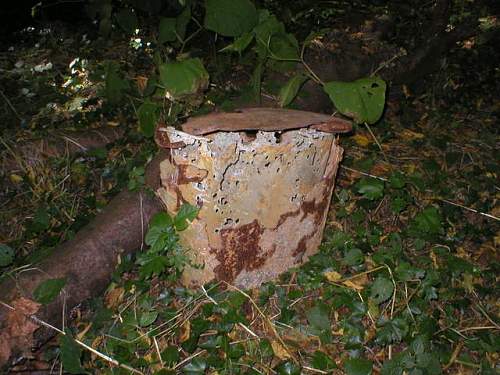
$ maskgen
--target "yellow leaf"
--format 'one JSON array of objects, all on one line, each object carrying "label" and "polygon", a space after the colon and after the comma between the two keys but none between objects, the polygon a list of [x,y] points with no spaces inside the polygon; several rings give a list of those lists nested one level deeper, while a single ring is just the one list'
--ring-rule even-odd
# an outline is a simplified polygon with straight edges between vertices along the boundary
[{"label": "yellow leaf", "polygon": [[105,297],[105,303],[107,308],[113,309],[119,305],[123,300],[123,299],[125,292],[124,288],[120,287],[116,287],[107,292],[107,293]]},{"label": "yellow leaf", "polygon": [[356,143],[360,146],[365,147],[372,143],[372,140],[366,136],[361,134],[357,134],[352,137],[355,142]]},{"label": "yellow leaf", "polygon": [[16,174],[12,174],[8,177],[10,177],[10,181],[15,184],[17,184],[21,182],[22,182],[23,178],[20,176]]},{"label": "yellow leaf", "polygon": [[282,344],[277,341],[273,341],[275,340],[271,341],[271,344],[274,354],[281,360],[289,359],[291,357],[290,354]]},{"label": "yellow leaf", "polygon": [[341,279],[342,278],[341,274],[335,271],[327,271],[329,272],[324,272],[324,275],[327,280],[331,282],[335,282]]},{"label": "yellow leaf", "polygon": [[357,291],[360,291],[364,289],[364,286],[356,284],[356,283],[351,280],[347,280],[343,282],[344,285],[351,289],[353,289]]},{"label": "yellow leaf", "polygon": [[191,329],[189,320],[187,320],[181,325],[180,330],[180,335],[179,340],[181,343],[186,341],[189,339],[190,335],[190,329]]},{"label": "yellow leaf", "polygon": [[425,138],[424,134],[420,133],[414,132],[408,129],[405,129],[399,133],[402,139],[403,139],[407,141],[411,141]]}]

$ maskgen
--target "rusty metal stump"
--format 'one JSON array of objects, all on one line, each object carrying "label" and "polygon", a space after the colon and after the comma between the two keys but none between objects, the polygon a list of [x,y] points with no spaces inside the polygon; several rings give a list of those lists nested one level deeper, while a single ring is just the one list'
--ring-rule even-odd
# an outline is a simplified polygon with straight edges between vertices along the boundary
[{"label": "rusty metal stump", "polygon": [[178,131],[171,127],[157,128],[156,140],[159,145],[169,150],[168,157],[160,164],[161,184],[157,194],[171,213],[175,213],[184,202],[200,206],[200,213],[188,229],[180,233],[181,240],[194,263],[204,265],[201,269],[189,267],[183,274],[183,283],[189,286],[197,286],[215,279],[226,281],[240,287],[250,288],[272,279],[288,269],[302,263],[319,249],[338,166],[343,152],[334,133],[346,132],[351,129],[350,123],[341,119],[320,114],[291,110],[255,108],[233,113],[214,114],[191,119]]}]

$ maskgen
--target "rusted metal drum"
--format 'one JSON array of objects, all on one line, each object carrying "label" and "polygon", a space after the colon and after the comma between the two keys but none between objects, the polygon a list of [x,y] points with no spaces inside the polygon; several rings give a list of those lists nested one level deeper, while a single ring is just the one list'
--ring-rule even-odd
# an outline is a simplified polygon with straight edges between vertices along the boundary
[{"label": "rusted metal drum", "polygon": [[161,187],[156,192],[171,213],[177,212],[183,202],[200,206],[199,214],[187,230],[180,233],[181,241],[195,264],[200,264],[202,268],[187,268],[183,275],[183,282],[190,287],[198,286],[215,279],[225,281],[239,287],[250,288],[272,279],[292,267],[299,265],[316,252],[321,241],[337,170],[343,152],[335,133],[350,131],[350,123],[341,119],[309,112],[275,109],[254,108],[232,113],[221,113],[190,119],[180,131],[170,127],[158,127],[155,140],[162,147],[169,149],[168,157],[161,164]]}]

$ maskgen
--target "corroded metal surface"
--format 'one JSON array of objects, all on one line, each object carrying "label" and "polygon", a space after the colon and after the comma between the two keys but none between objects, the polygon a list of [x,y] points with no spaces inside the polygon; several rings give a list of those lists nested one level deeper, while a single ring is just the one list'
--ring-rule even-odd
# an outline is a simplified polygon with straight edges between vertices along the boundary
[{"label": "corroded metal surface", "polygon": [[285,131],[281,133],[259,131],[251,136],[244,132],[217,132],[201,137],[189,134],[170,128],[159,128],[156,141],[169,149],[169,156],[161,164],[161,187],[156,191],[170,212],[176,212],[184,201],[201,207],[198,217],[187,230],[181,233],[181,240],[190,253],[195,263],[204,265],[203,269],[188,268],[183,275],[184,284],[196,286],[215,279],[224,280],[235,285],[246,288],[256,286],[303,262],[312,254],[316,252],[321,240],[337,169],[342,153],[334,135],[309,128]]},{"label": "corroded metal surface", "polygon": [[204,116],[196,117],[189,119],[186,123],[182,125],[182,130],[187,133],[194,135],[203,135],[218,131],[244,131],[248,130],[279,131],[310,127],[317,130],[330,133],[346,133],[352,130],[352,126],[351,122],[340,118],[318,113],[296,110],[273,108],[247,108],[229,113],[214,113]]}]

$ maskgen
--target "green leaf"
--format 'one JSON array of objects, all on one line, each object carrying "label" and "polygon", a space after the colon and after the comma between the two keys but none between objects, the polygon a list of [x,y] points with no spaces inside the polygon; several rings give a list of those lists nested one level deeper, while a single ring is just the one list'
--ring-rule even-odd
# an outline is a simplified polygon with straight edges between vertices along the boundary
[{"label": "green leaf", "polygon": [[276,60],[284,60],[288,61],[291,60],[295,61],[299,59],[299,53],[298,42],[292,34],[284,33],[280,33],[272,36],[269,42],[268,47],[271,54],[270,57]]},{"label": "green leaf", "polygon": [[408,281],[412,280],[421,279],[425,276],[425,271],[421,269],[417,268],[413,266],[409,263],[403,261],[397,266],[394,272],[396,279],[400,281]]},{"label": "green leaf", "polygon": [[248,46],[252,41],[254,37],[254,35],[248,32],[246,33],[236,39],[233,43],[223,48],[221,52],[231,51],[229,52],[237,52],[241,54]]},{"label": "green leaf", "polygon": [[139,321],[139,325],[142,327],[146,327],[152,324],[156,320],[158,316],[158,312],[153,310],[154,311],[150,311],[144,312],[140,315]]},{"label": "green leaf", "polygon": [[429,206],[415,216],[414,220],[411,224],[411,229],[415,232],[423,234],[429,234],[433,235],[441,233],[443,231],[441,214],[437,208],[433,206]]},{"label": "green leaf", "polygon": [[302,85],[308,80],[308,77],[302,74],[298,74],[291,78],[281,89],[279,95],[279,103],[280,107],[285,107],[293,101]]},{"label": "green leaf", "polygon": [[186,6],[186,7],[177,18],[176,21],[176,30],[177,34],[181,39],[183,42],[185,39],[187,27],[189,23],[191,20],[191,10],[190,6]]},{"label": "green leaf", "polygon": [[365,177],[356,182],[355,188],[359,194],[362,194],[364,198],[371,200],[379,199],[383,197],[384,193],[384,182],[380,180],[373,178]]},{"label": "green leaf", "polygon": [[70,334],[69,330],[65,330],[66,334],[59,337],[59,341],[61,353],[61,360],[65,371],[71,374],[85,374],[86,372],[84,368],[81,365],[80,359],[82,354],[81,349]]},{"label": "green leaf", "polygon": [[183,367],[183,372],[187,374],[204,374],[207,367],[207,364],[205,360],[201,358],[197,357],[198,358],[194,358],[190,363]]},{"label": "green leaf", "polygon": [[152,103],[148,98],[146,101],[141,104],[137,111],[137,115],[139,120],[139,124],[141,132],[147,137],[153,137],[155,128],[157,122],[159,118],[159,107],[156,103]]},{"label": "green leaf", "polygon": [[184,203],[177,214],[174,219],[174,225],[177,231],[183,231],[189,226],[189,222],[193,222],[197,215],[198,215],[199,209],[198,207],[185,203]]},{"label": "green leaf", "polygon": [[345,371],[347,375],[370,375],[372,372],[373,363],[371,361],[361,358],[350,358],[345,362],[344,367]]},{"label": "green leaf", "polygon": [[9,265],[13,262],[15,254],[14,255],[14,250],[10,247],[4,244],[0,244],[0,267],[4,267]]},{"label": "green leaf", "polygon": [[299,375],[301,374],[300,367],[297,366],[294,362],[290,361],[285,361],[287,362],[283,362],[280,364],[275,368],[276,372],[280,375]]},{"label": "green leaf", "polygon": [[392,282],[388,279],[384,277],[379,276],[371,286],[371,292],[370,296],[375,303],[379,304],[386,301],[391,297],[394,290],[394,286]]},{"label": "green leaf", "polygon": [[118,64],[110,61],[106,64],[105,69],[105,82],[104,95],[111,104],[116,104],[120,102],[124,95],[125,91],[129,89],[129,82],[121,77]]},{"label": "green leaf", "polygon": [[159,30],[159,37],[158,39],[159,43],[173,42],[177,40],[176,30],[177,22],[176,18],[169,18],[163,17],[160,19]]},{"label": "green leaf", "polygon": [[42,304],[47,304],[53,301],[59,294],[65,285],[67,281],[63,278],[58,278],[54,279],[50,279],[46,280],[37,286],[33,293],[33,296],[36,301]]},{"label": "green leaf", "polygon": [[394,318],[396,319],[386,321],[381,324],[380,328],[377,332],[377,343],[388,345],[387,344],[399,343],[408,333],[409,331],[409,325],[404,319],[400,318]]},{"label": "green leaf", "polygon": [[385,99],[386,83],[381,79],[376,77],[360,79],[352,82],[346,82],[334,81],[325,83],[324,89],[338,110],[343,114],[352,118],[358,123],[367,123],[372,124],[378,121],[382,114],[385,103]]},{"label": "green leaf", "polygon": [[253,3],[248,0],[206,0],[205,4],[205,9],[206,11],[204,23],[205,28],[218,33],[224,36],[237,37],[252,30],[257,23],[258,17],[257,11]]},{"label": "green leaf", "polygon": [[178,362],[180,358],[179,349],[174,346],[170,346],[161,352],[161,356],[162,360],[166,363],[166,365],[171,367],[172,366]]},{"label": "green leaf", "polygon": [[157,275],[162,273],[167,267],[169,263],[167,257],[163,256],[154,256],[145,263],[141,267],[139,271],[141,278],[148,278],[155,274]]},{"label": "green leaf", "polygon": [[307,319],[312,326],[320,330],[329,330],[331,327],[330,318],[329,320],[330,309],[328,306],[320,302],[306,312]]},{"label": "green leaf", "polygon": [[50,224],[50,217],[48,212],[46,208],[42,207],[41,207],[39,208],[38,208],[34,215],[33,219],[29,226],[29,230],[33,232],[40,232],[45,230],[49,228]]},{"label": "green leaf", "polygon": [[138,27],[138,21],[137,17],[135,13],[132,9],[124,8],[115,15],[118,24],[125,32],[129,34],[133,34]]},{"label": "green leaf", "polygon": [[358,248],[354,248],[347,251],[346,252],[343,261],[346,265],[351,266],[355,266],[359,265],[364,262],[364,256],[363,252],[359,249]]},{"label": "green leaf", "polygon": [[337,368],[337,366],[333,360],[326,354],[320,351],[316,351],[313,355],[311,363],[314,368],[322,370],[329,370]]},{"label": "green leaf", "polygon": [[209,75],[199,58],[186,59],[188,60],[165,63],[159,66],[160,77],[160,81],[170,96],[175,99],[188,94],[193,94],[205,89],[208,85]]}]

